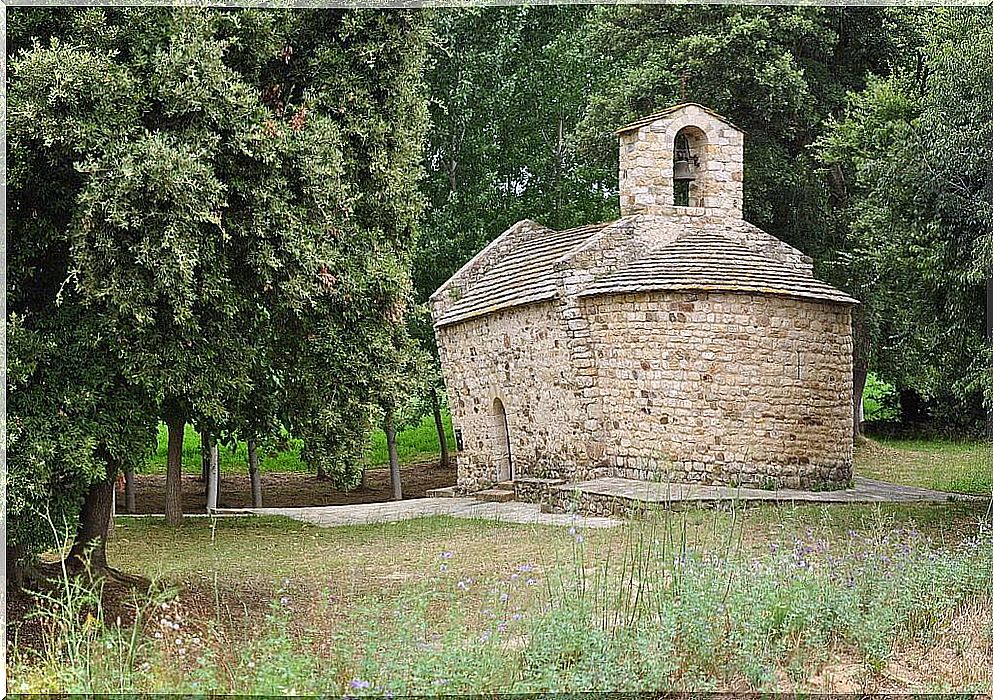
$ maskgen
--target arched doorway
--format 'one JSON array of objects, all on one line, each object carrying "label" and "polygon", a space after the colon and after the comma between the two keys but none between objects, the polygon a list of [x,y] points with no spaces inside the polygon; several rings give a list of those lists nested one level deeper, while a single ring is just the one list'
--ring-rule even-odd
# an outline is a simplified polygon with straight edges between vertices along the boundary
[{"label": "arched doorway", "polygon": [[498,468],[498,480],[505,481],[513,479],[513,468],[509,435],[509,430],[506,413],[503,402],[497,397],[493,403],[494,441],[494,454]]}]

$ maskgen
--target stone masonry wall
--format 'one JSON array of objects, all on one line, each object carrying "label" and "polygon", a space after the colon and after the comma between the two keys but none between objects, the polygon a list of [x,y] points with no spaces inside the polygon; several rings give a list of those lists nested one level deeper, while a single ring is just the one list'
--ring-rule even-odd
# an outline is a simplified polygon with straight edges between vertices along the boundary
[{"label": "stone masonry wall", "polygon": [[620,133],[619,174],[621,216],[637,213],[650,213],[660,207],[671,207],[674,203],[673,174],[673,152],[676,135],[685,127],[692,127],[691,147],[696,149],[701,164],[692,191],[693,207],[679,207],[683,209],[698,209],[731,217],[742,218],[744,133],[695,105],[689,105],[682,109],[661,117],[653,122]]},{"label": "stone masonry wall", "polygon": [[582,298],[582,307],[596,349],[597,387],[604,414],[606,459],[616,477],[653,478],[762,487],[808,487],[846,482],[851,476],[852,444],[852,382],[850,310],[846,306],[757,294],[709,293],[655,293]]},{"label": "stone masonry wall", "polygon": [[499,398],[505,407],[515,476],[586,478],[591,457],[587,452],[588,441],[581,435],[586,413],[577,405],[576,378],[570,359],[569,339],[560,310],[556,303],[540,303],[515,308],[436,329],[443,370],[454,425],[463,435],[463,448],[458,457],[458,487],[463,490],[475,490],[495,483],[499,477],[496,449],[496,424],[493,413],[494,399]]}]

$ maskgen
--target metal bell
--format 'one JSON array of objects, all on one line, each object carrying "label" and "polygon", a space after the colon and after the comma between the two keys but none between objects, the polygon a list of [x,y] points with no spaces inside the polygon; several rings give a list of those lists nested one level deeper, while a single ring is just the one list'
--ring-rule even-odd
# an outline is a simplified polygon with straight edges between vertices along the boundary
[{"label": "metal bell", "polygon": [[685,159],[675,160],[673,166],[673,179],[676,181],[694,181],[696,178],[694,168],[692,168],[688,160]]}]

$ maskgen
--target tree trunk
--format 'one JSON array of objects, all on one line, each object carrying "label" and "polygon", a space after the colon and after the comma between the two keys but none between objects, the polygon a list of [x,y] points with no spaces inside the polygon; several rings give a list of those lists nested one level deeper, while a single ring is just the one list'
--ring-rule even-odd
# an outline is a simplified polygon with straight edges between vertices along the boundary
[{"label": "tree trunk", "polygon": [[[986,332],[987,344],[993,349],[993,276],[987,280],[986,291],[986,306],[985,310]],[[987,398],[987,436],[988,444],[993,445],[993,397]]]},{"label": "tree trunk", "polygon": [[431,394],[432,409],[436,429],[438,434],[440,446],[440,467],[448,467],[450,463],[450,458],[448,444],[440,409],[440,402],[439,402],[436,389],[432,387]]},{"label": "tree trunk", "polygon": [[111,501],[110,516],[109,514],[107,533],[108,537],[114,533],[115,529],[116,503],[116,481],[115,486],[111,491]]},{"label": "tree trunk", "polygon": [[127,513],[132,514],[136,512],[135,474],[133,469],[129,469],[125,471],[125,508]]},{"label": "tree trunk", "polygon": [[248,466],[251,486],[253,507],[258,508],[262,507],[262,491],[259,470],[259,465],[257,445],[254,439],[247,440],[248,458]]},{"label": "tree trunk", "polygon": [[181,524],[182,518],[182,454],[185,425],[186,421],[182,418],[171,418],[167,421],[168,437],[168,446],[165,503],[165,522],[171,526],[177,526]]},{"label": "tree trunk", "polygon": [[6,569],[9,581],[12,585],[14,589],[19,590],[23,588],[25,579],[28,572],[28,566],[26,563],[26,557],[23,548],[6,544]]},{"label": "tree trunk", "polygon": [[112,510],[114,491],[114,473],[117,467],[108,464],[107,477],[91,486],[85,498],[80,514],[79,524],[68,557],[68,563],[74,568],[83,568],[88,560],[91,571],[99,572],[107,569],[106,543]]},{"label": "tree trunk", "polygon": [[220,481],[219,476],[219,463],[218,444],[212,437],[208,436],[208,450],[209,454],[208,477],[206,485],[206,508],[208,513],[216,510],[218,501]]},{"label": "tree trunk", "polygon": [[857,367],[853,369],[853,434],[856,438],[862,433],[860,420],[862,413],[861,409],[864,390],[868,371],[866,369]]},{"label": "tree trunk", "polygon": [[401,485],[399,464],[396,441],[395,419],[394,414],[392,409],[387,409],[385,416],[384,427],[388,448],[390,468],[390,477],[394,500],[402,500],[402,489]]},{"label": "tree trunk", "polygon": [[209,477],[210,463],[210,434],[205,430],[200,430],[200,437],[201,471],[201,480],[205,485],[205,489]]}]

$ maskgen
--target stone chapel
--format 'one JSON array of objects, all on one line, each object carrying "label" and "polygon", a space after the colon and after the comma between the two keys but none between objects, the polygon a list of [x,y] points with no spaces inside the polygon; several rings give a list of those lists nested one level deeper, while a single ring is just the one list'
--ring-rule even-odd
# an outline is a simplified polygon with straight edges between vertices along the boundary
[{"label": "stone chapel", "polygon": [[680,104],[618,129],[620,219],[557,232],[528,219],[512,226],[469,261],[431,296],[431,308],[458,446],[458,488],[465,493],[519,478],[582,480],[604,477],[751,486],[807,488],[846,484],[852,476],[853,408],[851,309],[858,301],[814,277],[811,258],[742,219],[744,133],[713,111],[696,104]]}]

